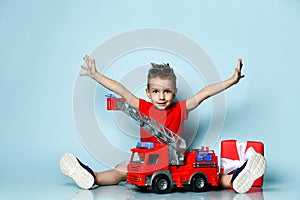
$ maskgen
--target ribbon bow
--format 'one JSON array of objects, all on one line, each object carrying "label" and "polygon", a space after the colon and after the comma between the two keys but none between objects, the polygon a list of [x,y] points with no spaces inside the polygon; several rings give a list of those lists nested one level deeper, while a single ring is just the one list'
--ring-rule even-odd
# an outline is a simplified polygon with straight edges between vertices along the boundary
[{"label": "ribbon bow", "polygon": [[221,168],[224,168],[224,174],[227,174],[240,167],[249,159],[251,155],[255,154],[256,152],[253,147],[249,147],[246,152],[247,142],[236,141],[236,147],[239,157],[237,160],[233,160],[226,158],[221,158]]}]

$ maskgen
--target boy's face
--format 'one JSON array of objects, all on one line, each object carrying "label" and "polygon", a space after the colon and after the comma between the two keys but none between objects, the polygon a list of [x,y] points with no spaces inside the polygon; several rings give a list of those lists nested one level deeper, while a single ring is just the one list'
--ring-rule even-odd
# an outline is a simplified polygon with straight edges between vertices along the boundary
[{"label": "boy's face", "polygon": [[172,104],[173,97],[174,98],[175,98],[177,91],[177,90],[174,85],[172,80],[168,79],[162,79],[158,77],[154,77],[156,78],[151,78],[149,81],[149,88],[146,89],[146,93],[148,97],[156,108],[160,110],[164,110]]}]

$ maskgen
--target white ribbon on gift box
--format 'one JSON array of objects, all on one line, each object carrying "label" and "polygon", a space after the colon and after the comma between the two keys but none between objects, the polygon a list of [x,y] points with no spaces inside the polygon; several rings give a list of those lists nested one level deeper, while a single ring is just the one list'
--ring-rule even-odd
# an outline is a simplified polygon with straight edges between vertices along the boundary
[{"label": "white ribbon on gift box", "polygon": [[235,170],[240,167],[249,159],[251,155],[255,154],[256,152],[253,147],[249,147],[246,152],[247,142],[236,141],[236,147],[239,157],[239,159],[237,160],[233,160],[226,158],[221,158],[221,168],[224,168],[224,174],[227,174]]}]

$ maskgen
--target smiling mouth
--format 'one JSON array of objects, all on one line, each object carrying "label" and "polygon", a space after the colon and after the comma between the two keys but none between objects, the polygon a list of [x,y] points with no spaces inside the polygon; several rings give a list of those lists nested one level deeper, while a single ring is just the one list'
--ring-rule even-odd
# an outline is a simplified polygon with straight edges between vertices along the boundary
[{"label": "smiling mouth", "polygon": [[162,106],[166,105],[166,101],[165,103],[158,103],[158,105]]}]

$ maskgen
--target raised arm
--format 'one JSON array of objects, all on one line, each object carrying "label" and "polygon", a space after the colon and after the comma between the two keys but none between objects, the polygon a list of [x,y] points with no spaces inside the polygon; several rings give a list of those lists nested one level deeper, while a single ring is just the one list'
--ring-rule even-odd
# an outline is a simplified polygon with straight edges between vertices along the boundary
[{"label": "raised arm", "polygon": [[200,91],[192,97],[186,101],[186,107],[188,112],[194,109],[203,101],[208,98],[225,90],[235,84],[239,82],[240,79],[244,77],[244,75],[241,75],[241,70],[243,65],[242,63],[242,59],[238,59],[237,67],[235,68],[235,72],[233,76],[227,80],[226,80],[222,82],[206,86]]},{"label": "raised arm", "polygon": [[86,72],[79,75],[83,76],[87,76],[93,79],[106,88],[115,93],[126,99],[126,102],[132,107],[136,109],[138,109],[139,105],[139,99],[135,96],[126,88],[121,84],[120,83],[105,76],[99,73],[96,68],[95,59],[93,59],[86,55],[83,59],[86,64],[86,66],[81,64],[81,68]]}]

